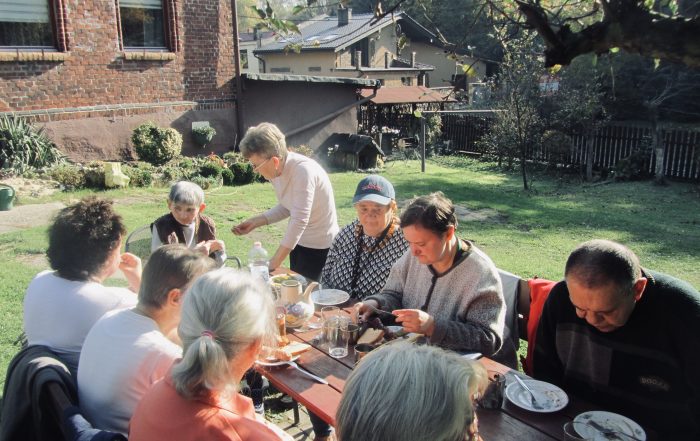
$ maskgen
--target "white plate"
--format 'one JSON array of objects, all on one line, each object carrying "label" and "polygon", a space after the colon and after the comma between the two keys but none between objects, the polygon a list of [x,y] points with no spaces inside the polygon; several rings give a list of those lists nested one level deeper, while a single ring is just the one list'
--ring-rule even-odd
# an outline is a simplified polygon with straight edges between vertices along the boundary
[{"label": "white plate", "polygon": [[[631,436],[642,441],[646,440],[646,435],[643,429],[634,421],[624,416],[614,413],[603,411],[588,411],[575,416],[574,423],[587,423],[592,420],[604,428]],[[608,437],[595,428],[587,424],[574,424],[574,428],[579,435],[597,441],[620,440],[625,441],[629,439],[623,436],[619,437]]]},{"label": "white plate", "polygon": [[292,356],[292,360],[286,361],[279,360],[275,358],[269,358],[265,360],[256,360],[256,363],[262,366],[272,367],[275,366],[281,366],[289,363],[289,361],[295,361],[299,359],[301,355],[297,355],[293,357]]},{"label": "white plate", "polygon": [[351,296],[346,292],[338,289],[331,289],[323,288],[325,289],[313,291],[310,295],[312,302],[319,305],[326,306],[333,306],[342,304],[346,302]]},{"label": "white plate", "polygon": [[541,381],[529,379],[522,379],[535,394],[536,401],[544,408],[540,409],[534,408],[531,403],[530,394],[515,381],[508,385],[505,392],[508,399],[517,406],[530,411],[542,413],[548,413],[557,411],[563,409],[568,403],[568,396],[562,389],[552,384]]},{"label": "white plate", "polygon": [[304,276],[297,274],[278,274],[270,278],[271,283],[279,285],[286,280],[298,280],[303,286],[307,282]]}]

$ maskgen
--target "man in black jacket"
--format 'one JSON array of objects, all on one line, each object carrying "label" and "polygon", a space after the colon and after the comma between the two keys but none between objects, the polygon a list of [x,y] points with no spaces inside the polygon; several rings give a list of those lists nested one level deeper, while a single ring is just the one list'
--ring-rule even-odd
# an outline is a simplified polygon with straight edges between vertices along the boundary
[{"label": "man in black jacket", "polygon": [[538,328],[533,366],[535,377],[558,385],[569,393],[631,418],[659,432],[663,439],[699,439],[700,428],[700,293],[688,283],[664,274],[643,269],[636,255],[623,245],[608,240],[592,240],[581,245],[571,253],[566,264],[565,279],[553,288],[545,304]]}]

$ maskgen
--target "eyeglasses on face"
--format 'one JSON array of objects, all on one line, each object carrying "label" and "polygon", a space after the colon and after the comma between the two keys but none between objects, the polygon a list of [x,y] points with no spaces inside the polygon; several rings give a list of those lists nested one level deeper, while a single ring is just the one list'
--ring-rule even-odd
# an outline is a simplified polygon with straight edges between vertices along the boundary
[{"label": "eyeglasses on face", "polygon": [[249,162],[253,168],[253,171],[256,172],[269,161],[272,159],[271,157],[263,161],[257,165],[250,161]]}]

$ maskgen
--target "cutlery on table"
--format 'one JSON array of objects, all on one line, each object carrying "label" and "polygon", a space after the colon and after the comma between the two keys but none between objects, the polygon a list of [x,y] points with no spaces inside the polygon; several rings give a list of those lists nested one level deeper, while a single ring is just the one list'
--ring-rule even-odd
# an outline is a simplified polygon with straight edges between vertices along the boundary
[{"label": "cutlery on table", "polygon": [[326,385],[329,383],[324,379],[319,377],[301,368],[296,362],[292,361],[286,361],[286,364],[290,366],[319,382]]},{"label": "cutlery on table", "polygon": [[370,309],[375,313],[378,314],[383,314],[391,316],[395,318],[397,317],[396,315],[388,311],[382,310],[377,308],[370,304],[366,303],[362,304],[366,306]]},{"label": "cutlery on table", "polygon": [[533,392],[527,385],[518,375],[514,375],[515,378],[522,388],[526,390],[529,393],[530,397],[531,404],[534,409],[540,410],[544,409],[544,407],[538,403],[538,402]]},{"label": "cutlery on table", "polygon": [[592,427],[599,432],[608,439],[614,440],[631,441],[641,441],[640,439],[626,433],[621,432],[610,429],[603,426],[599,423],[593,420],[589,420],[584,423]]}]

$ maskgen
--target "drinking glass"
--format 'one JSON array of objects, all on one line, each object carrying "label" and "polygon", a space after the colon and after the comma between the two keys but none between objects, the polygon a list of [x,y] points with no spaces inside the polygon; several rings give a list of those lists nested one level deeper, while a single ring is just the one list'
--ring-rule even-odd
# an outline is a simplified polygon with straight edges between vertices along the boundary
[{"label": "drinking glass", "polygon": [[[310,329],[319,329],[323,327],[324,319],[322,316],[322,314],[317,316],[316,312],[309,320],[306,324],[306,326]],[[320,292],[322,289],[322,285],[319,283],[317,287],[316,291]]]},{"label": "drinking glass", "polygon": [[505,386],[506,382],[505,375],[495,371],[488,371],[489,384],[487,386],[482,397],[478,401],[479,407],[486,409],[500,409],[502,406],[504,398]]},{"label": "drinking glass", "polygon": [[585,426],[585,423],[578,423],[570,421],[563,425],[563,429],[566,440],[571,441],[591,441],[595,438],[581,436],[576,429],[579,427]]},{"label": "drinking glass", "polygon": [[333,317],[323,326],[328,332],[327,336],[328,338],[328,347],[329,355],[334,358],[342,358],[348,356],[348,340],[349,336],[348,327],[348,322],[338,317]]}]

